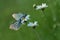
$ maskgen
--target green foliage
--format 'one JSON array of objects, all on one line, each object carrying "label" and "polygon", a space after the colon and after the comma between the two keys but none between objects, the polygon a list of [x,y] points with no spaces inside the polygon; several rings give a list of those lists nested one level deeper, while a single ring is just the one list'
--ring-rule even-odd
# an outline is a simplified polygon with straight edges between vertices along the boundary
[{"label": "green foliage", "polygon": [[[0,0],[0,40],[60,40],[60,0]],[[23,26],[19,29],[21,30],[15,31],[9,29],[9,25],[10,25],[13,20],[14,22],[14,20],[11,15],[13,15],[11,14],[15,12],[21,12],[26,13],[31,15],[31,20],[29,21],[32,21],[37,20],[39,24],[39,26],[35,29],[29,28],[25,25],[21,25]],[[44,3],[42,2],[46,2],[49,7],[45,9],[45,10],[43,14],[41,10],[38,10],[38,11],[33,8],[32,6],[34,3],[39,4]]]}]

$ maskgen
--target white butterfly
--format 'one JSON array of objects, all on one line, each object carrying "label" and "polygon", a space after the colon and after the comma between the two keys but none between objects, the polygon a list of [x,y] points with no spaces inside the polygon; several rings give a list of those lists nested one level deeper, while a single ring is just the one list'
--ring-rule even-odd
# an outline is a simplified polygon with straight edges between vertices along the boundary
[{"label": "white butterfly", "polygon": [[24,22],[29,20],[30,18],[29,19],[30,16],[26,14],[19,13],[17,14],[13,14],[12,17],[17,21],[15,23],[11,24],[9,28],[14,30],[18,30],[19,29],[21,24],[24,24]]}]

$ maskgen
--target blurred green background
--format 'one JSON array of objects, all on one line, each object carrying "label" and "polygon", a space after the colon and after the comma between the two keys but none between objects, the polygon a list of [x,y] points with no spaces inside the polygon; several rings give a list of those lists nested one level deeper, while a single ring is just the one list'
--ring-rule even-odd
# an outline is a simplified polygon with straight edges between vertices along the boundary
[{"label": "blurred green background", "polygon": [[[60,0],[0,0],[0,40],[60,40]],[[14,20],[11,15],[13,15],[11,14],[15,12],[21,12],[26,13],[31,15],[31,20],[29,21],[38,21],[39,25],[39,26],[35,28],[37,29],[28,28],[27,25],[21,25],[23,26],[19,29],[21,30],[16,31],[12,30],[9,29],[9,24],[10,26],[11,22],[15,21]],[[38,10],[36,10],[32,7],[34,3],[35,4],[41,4],[42,3],[47,3],[47,4],[49,7],[45,9],[44,13],[40,10],[36,11]]]}]

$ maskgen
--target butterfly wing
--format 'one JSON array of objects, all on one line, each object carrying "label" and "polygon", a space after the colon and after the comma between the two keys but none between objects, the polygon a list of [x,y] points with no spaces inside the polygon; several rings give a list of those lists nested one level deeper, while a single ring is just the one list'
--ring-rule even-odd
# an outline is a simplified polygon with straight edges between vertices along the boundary
[{"label": "butterfly wing", "polygon": [[17,14],[13,14],[12,17],[16,20],[18,20],[24,16],[24,14],[19,13]]},{"label": "butterfly wing", "polygon": [[19,20],[14,23],[10,25],[10,29],[17,30],[19,29],[21,24],[21,20]]}]

